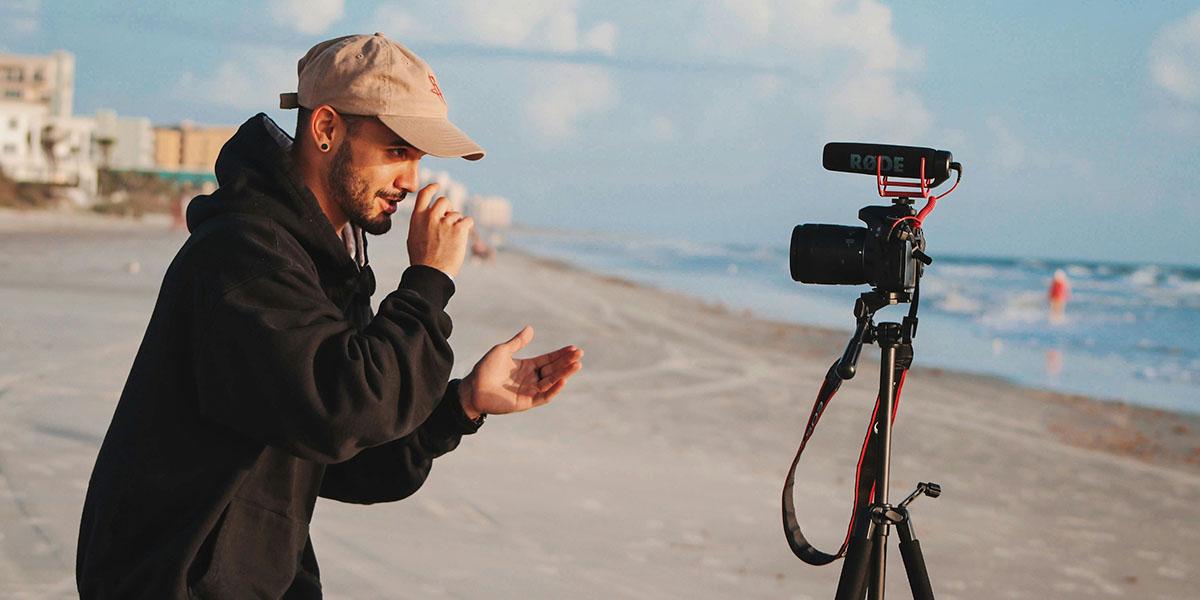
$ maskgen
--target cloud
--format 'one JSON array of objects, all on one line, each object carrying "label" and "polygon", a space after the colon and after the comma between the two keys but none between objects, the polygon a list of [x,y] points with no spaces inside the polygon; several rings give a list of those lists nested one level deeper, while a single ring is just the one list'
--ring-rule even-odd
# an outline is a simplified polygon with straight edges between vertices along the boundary
[{"label": "cloud", "polygon": [[617,28],[612,22],[601,22],[580,36],[580,44],[583,48],[597,51],[602,54],[609,56],[615,55],[617,34]]},{"label": "cloud", "polygon": [[1150,49],[1150,66],[1154,84],[1174,98],[1189,103],[1200,103],[1200,8],[1180,21],[1167,26],[1157,35]]},{"label": "cloud", "polygon": [[[610,21],[581,23],[576,0],[528,0],[521,2],[496,2],[488,0],[417,0],[403,3],[387,2],[374,11],[370,27],[377,28],[402,41],[460,44],[485,48],[543,52],[556,56],[615,56],[617,49],[618,27]],[[581,124],[589,117],[603,113],[615,106],[619,96],[617,86],[607,67],[598,65],[564,62],[541,65],[529,70],[529,83],[523,87],[523,96],[517,100],[525,122],[536,135],[546,142],[561,143],[577,135]]]},{"label": "cloud", "polygon": [[[902,44],[894,29],[891,10],[876,0],[812,0],[804,3],[785,0],[710,0],[702,7],[699,22],[689,41],[695,55],[734,61],[753,61],[803,80],[806,94],[816,93],[824,109],[823,116],[826,135],[848,135],[890,138],[902,144],[925,135],[933,120],[919,93],[904,82],[904,78],[924,67],[923,51]],[[761,92],[775,87],[756,85]]]},{"label": "cloud", "polygon": [[301,33],[308,34],[319,34],[324,32],[332,25],[341,19],[344,14],[344,0],[269,0],[268,11],[273,20],[280,25],[292,28]]},{"label": "cloud", "polygon": [[[1024,174],[1034,171],[1049,171],[1055,173],[1066,173],[1076,178],[1091,177],[1095,172],[1092,162],[1076,153],[1068,152],[1055,148],[1053,143],[1047,144],[1042,140],[1029,141],[1025,132],[1020,132],[1000,116],[992,115],[985,119],[985,124],[992,138],[983,145],[993,150],[992,154],[979,157],[1008,174],[1020,172]],[[961,132],[948,137],[946,147],[956,147],[960,145],[973,146],[970,144],[960,144],[955,138],[962,141]]]},{"label": "cloud", "polygon": [[394,3],[385,3],[378,6],[370,20],[363,29],[377,30],[385,33],[392,37],[404,41],[411,37],[417,37],[419,22],[409,11],[405,6]]},{"label": "cloud", "polygon": [[7,41],[28,38],[37,34],[40,28],[40,20],[41,4],[40,0],[7,0],[0,4],[0,41],[0,48],[4,47]]},{"label": "cloud", "polygon": [[575,0],[529,0],[514,3],[485,0],[419,0],[402,3],[389,2],[380,5],[373,15],[371,24],[398,38],[438,42],[550,51],[563,53],[592,52],[611,56],[616,52],[617,26],[610,22],[602,21],[581,27]]},{"label": "cloud", "polygon": [[[578,0],[529,0],[521,3],[478,0],[414,0],[407,2],[388,2],[377,7],[365,29],[379,29],[420,49],[421,43],[474,47],[486,56],[489,48],[544,54],[540,59],[556,66],[594,67],[585,72],[604,74],[599,82],[580,82],[602,89],[607,95],[595,100],[559,89],[530,88],[523,107],[529,117],[541,110],[554,117],[538,117],[543,135],[554,139],[573,131],[579,116],[603,110],[620,95],[609,69],[655,70],[675,68],[694,73],[713,70],[713,76],[747,76],[747,81],[711,91],[711,106],[747,103],[739,113],[753,119],[763,106],[788,104],[790,114],[812,114],[825,136],[852,136],[914,144],[928,132],[934,119],[919,92],[905,79],[923,68],[923,51],[903,43],[896,33],[891,10],[876,0],[702,0],[695,9],[681,12],[679,24],[666,24],[656,36],[636,40],[643,49],[641,56],[618,57],[621,24],[644,36],[646,24],[623,21],[621,12],[580,11]],[[559,109],[556,103],[573,94],[585,103],[576,110]],[[746,93],[746,99],[724,101],[717,96]],[[553,77],[563,77],[564,70],[555,68]],[[648,140],[655,137],[653,128],[646,130]]]},{"label": "cloud", "polygon": [[674,141],[675,137],[675,125],[672,119],[668,117],[659,115],[652,118],[650,124],[650,130],[655,141],[662,142]]},{"label": "cloud", "polygon": [[531,76],[530,93],[525,102],[524,113],[526,121],[537,134],[546,141],[561,142],[576,136],[581,121],[589,117],[604,113],[616,105],[618,97],[616,86],[608,72],[604,68],[588,65],[550,65],[536,70]]},{"label": "cloud", "polygon": [[1148,53],[1151,78],[1160,95],[1153,107],[1148,110],[1147,117],[1151,124],[1158,129],[1179,134],[1192,135],[1200,131],[1200,9],[1197,9],[1179,21],[1166,26],[1157,35],[1151,45]]},{"label": "cloud", "polygon": [[827,137],[842,139],[862,139],[886,141],[903,145],[914,143],[927,133],[933,120],[920,97],[915,91],[903,88],[895,79],[877,74],[849,74],[827,90],[824,100],[824,126]]},{"label": "cloud", "polygon": [[910,71],[923,65],[923,53],[902,44],[893,29],[891,10],[876,0],[812,0],[805,2],[785,0],[708,0],[701,12],[700,27],[692,34],[692,50],[709,55],[739,58],[755,57],[781,64],[816,67],[826,64],[833,57],[846,57],[859,68],[871,71]]},{"label": "cloud", "polygon": [[264,110],[277,106],[279,93],[294,91],[298,82],[294,64],[305,51],[272,47],[240,48],[236,58],[223,60],[212,71],[205,74],[197,74],[191,71],[184,72],[176,82],[173,92],[177,98],[244,110]]}]

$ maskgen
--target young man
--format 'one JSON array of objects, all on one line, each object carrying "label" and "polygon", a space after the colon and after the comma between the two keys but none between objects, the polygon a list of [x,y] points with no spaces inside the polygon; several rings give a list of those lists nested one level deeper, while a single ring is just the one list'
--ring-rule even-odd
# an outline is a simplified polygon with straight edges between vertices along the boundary
[{"label": "young man", "polygon": [[581,351],[571,346],[527,360],[512,357],[533,338],[529,327],[487,353],[464,380],[447,382],[451,368],[450,321],[444,310],[465,255],[471,219],[456,212],[429,185],[416,194],[407,242],[411,265],[372,316],[370,298],[375,288],[362,233],[386,233],[397,204],[418,188],[418,161],[426,154],[480,159],[484,151],[448,121],[445,101],[429,66],[401,45],[379,34],[338,38],[317,45],[299,61],[299,93],[282,95],[282,108],[302,107],[294,142],[262,113],[246,122],[224,147],[215,167],[220,189],[191,203],[187,217],[191,235],[165,274],[159,299],[97,460],[82,515],[76,579],[83,598],[320,598],[319,574],[308,531],[317,496],[353,503],[394,502],[411,494],[424,483],[434,458],[455,449],[462,435],[477,431],[485,415],[519,411],[548,402],[580,368]]}]

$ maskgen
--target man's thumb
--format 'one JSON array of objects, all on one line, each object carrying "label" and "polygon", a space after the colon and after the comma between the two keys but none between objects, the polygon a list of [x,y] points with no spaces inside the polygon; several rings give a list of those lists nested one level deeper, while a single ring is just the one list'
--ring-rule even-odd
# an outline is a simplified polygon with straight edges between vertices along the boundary
[{"label": "man's thumb", "polygon": [[503,344],[508,351],[514,353],[520,350],[530,343],[534,337],[534,329],[530,326],[526,325],[523,329],[518,332],[515,336]]}]

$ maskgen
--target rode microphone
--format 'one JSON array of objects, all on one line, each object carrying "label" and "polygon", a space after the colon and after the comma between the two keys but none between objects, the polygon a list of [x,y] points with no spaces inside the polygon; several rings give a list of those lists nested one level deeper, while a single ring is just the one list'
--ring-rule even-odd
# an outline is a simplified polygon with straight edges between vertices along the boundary
[{"label": "rode microphone", "polygon": [[924,179],[936,181],[933,188],[949,178],[953,158],[951,152],[931,148],[877,144],[845,142],[831,142],[824,145],[823,162],[824,168],[831,171],[920,179],[922,175],[922,157],[925,161]]}]

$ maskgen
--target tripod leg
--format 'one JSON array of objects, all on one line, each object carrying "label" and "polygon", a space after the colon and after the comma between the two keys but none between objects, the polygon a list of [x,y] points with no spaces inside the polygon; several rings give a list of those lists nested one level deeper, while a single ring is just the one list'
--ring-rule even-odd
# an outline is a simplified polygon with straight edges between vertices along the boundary
[{"label": "tripod leg", "polygon": [[871,519],[868,511],[864,511],[856,528],[853,536],[848,547],[834,600],[862,600],[865,596],[867,580],[869,559],[872,553],[874,538],[874,532],[876,525]]},{"label": "tripod leg", "polygon": [[888,525],[876,524],[870,564],[870,579],[868,587],[868,597],[872,600],[882,600],[884,596],[886,572],[887,538]]},{"label": "tripod leg", "polygon": [[914,600],[935,600],[919,541],[915,537],[915,532],[906,513],[903,520],[896,524],[901,539],[899,547]]}]

